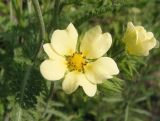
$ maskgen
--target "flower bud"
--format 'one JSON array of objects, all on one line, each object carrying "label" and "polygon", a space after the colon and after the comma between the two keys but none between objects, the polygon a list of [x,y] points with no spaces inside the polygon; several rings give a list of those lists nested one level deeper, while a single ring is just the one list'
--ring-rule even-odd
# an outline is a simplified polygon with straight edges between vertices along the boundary
[{"label": "flower bud", "polygon": [[132,55],[141,56],[145,56],[149,55],[149,51],[153,48],[157,46],[155,45],[158,45],[158,41],[155,38],[152,32],[147,32],[144,28],[143,26],[134,26],[132,22],[128,22],[127,29],[124,35],[123,41],[125,44],[125,48],[128,53]]}]

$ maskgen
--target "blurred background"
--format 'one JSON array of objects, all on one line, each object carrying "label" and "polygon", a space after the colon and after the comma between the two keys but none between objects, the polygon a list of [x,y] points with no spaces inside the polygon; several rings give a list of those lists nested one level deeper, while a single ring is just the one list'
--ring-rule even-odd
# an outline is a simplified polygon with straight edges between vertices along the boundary
[{"label": "blurred background", "polygon": [[[160,41],[160,0],[38,0],[1,0],[0,3],[0,121],[160,121],[160,48],[156,48],[150,51],[150,55],[146,57],[141,57],[131,56],[121,50],[125,47],[122,40],[128,22],[131,21],[136,25],[141,25],[145,27],[147,31],[152,31],[154,34],[156,39]],[[79,33],[79,38],[81,38],[88,29],[98,24],[101,25],[104,32],[106,31],[111,33],[113,38],[113,43],[111,48],[106,55],[113,58],[118,64],[121,73],[116,77],[110,80],[106,80],[105,84],[98,85],[98,90],[97,95],[91,98],[86,96],[80,88],[77,91],[70,95],[64,93],[61,88],[61,81],[58,81],[53,84],[42,77],[39,70],[39,65],[47,56],[40,47],[42,43],[50,42],[51,35],[55,29],[64,29],[71,22],[74,24]],[[38,1],[40,6],[39,11],[35,11],[37,6]],[[42,13],[43,18],[41,21],[39,18]]]}]

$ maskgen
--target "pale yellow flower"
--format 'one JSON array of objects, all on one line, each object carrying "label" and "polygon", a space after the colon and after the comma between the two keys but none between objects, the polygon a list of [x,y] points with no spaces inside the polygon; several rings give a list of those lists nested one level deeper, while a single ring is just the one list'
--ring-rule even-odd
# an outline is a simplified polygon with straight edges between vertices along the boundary
[{"label": "pale yellow flower", "polygon": [[146,56],[148,55],[150,50],[155,47],[158,43],[158,42],[155,38],[152,32],[148,32],[143,28],[145,27],[139,26],[134,26],[132,22],[128,22],[127,29],[124,35],[124,39],[123,40],[125,44],[126,52],[127,50],[129,54],[140,56]]},{"label": "pale yellow flower", "polygon": [[111,35],[108,33],[102,33],[100,26],[97,26],[91,29],[87,32],[85,34],[81,42],[79,49],[77,49],[77,43],[78,35],[77,31],[73,25],[71,22],[65,30],[58,30],[54,31],[54,32],[51,39],[51,43],[47,43],[43,45],[44,50],[50,58],[46,60],[40,65],[40,70],[42,74],[45,79],[53,81],[61,79],[64,77],[62,84],[62,87],[65,92],[69,94],[73,92],[80,86],[82,87],[85,93],[89,96],[94,96],[96,92],[98,83],[102,83],[104,80],[112,78],[112,76],[118,74],[119,72],[117,65],[114,60],[108,57],[102,57],[108,50],[110,48],[112,41]]}]

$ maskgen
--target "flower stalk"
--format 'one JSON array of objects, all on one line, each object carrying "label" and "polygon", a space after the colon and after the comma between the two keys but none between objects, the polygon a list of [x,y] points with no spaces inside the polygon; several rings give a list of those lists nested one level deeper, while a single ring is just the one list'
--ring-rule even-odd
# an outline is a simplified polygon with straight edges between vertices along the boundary
[{"label": "flower stalk", "polygon": [[[29,65],[24,76],[24,78],[22,84],[21,93],[20,102],[20,106],[22,106],[22,103],[24,95],[25,88],[27,84],[27,82],[30,76],[32,70],[32,66],[33,66],[38,55],[45,39],[45,27],[43,19],[42,14],[38,0],[32,0],[33,5],[38,19],[40,24],[41,36],[41,40],[39,45],[33,57],[32,59],[31,57],[31,65]],[[21,119],[22,115],[22,108],[20,107],[18,112],[17,113],[17,121],[21,121],[22,117]]]},{"label": "flower stalk", "polygon": [[32,61],[35,60],[42,46],[45,39],[45,27],[42,14],[38,0],[32,0],[33,5],[38,19],[40,24],[41,36],[41,41],[39,47],[36,51],[34,57],[33,55]]}]

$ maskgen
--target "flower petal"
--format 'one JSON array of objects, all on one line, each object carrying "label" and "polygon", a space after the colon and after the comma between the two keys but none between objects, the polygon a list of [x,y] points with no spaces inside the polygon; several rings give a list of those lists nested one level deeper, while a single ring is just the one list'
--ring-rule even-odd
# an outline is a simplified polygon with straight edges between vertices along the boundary
[{"label": "flower petal", "polygon": [[73,92],[78,88],[79,84],[77,83],[81,80],[79,80],[79,76],[77,72],[78,71],[71,71],[73,72],[69,72],[65,77],[62,83],[62,87],[64,91],[68,94],[72,93]]},{"label": "flower petal", "polygon": [[146,32],[146,40],[152,39],[154,36],[155,35],[151,32]]},{"label": "flower petal", "polygon": [[100,83],[102,83],[104,80],[112,78],[113,75],[117,75],[119,73],[119,69],[118,69],[117,65],[113,59],[108,57],[102,57],[98,59],[94,62],[88,63],[85,68],[85,74],[88,80],[93,83],[95,84]]},{"label": "flower petal", "polygon": [[135,27],[138,38],[137,42],[135,43],[138,44],[142,42],[146,39],[146,31],[143,26],[137,26]]},{"label": "flower petal", "polygon": [[79,85],[82,86],[83,89],[86,94],[87,95],[91,97],[94,96],[97,90],[97,85],[96,84],[92,84],[92,83],[88,81],[84,74],[81,73],[80,78],[82,80],[79,81]]},{"label": "flower petal", "polygon": [[138,37],[136,30],[132,22],[128,22],[127,27],[127,29],[124,35],[124,36],[123,40],[125,44],[129,45],[133,45],[134,44],[135,45],[137,41]]},{"label": "flower petal", "polygon": [[159,48],[160,44],[158,40],[157,40],[155,48]]},{"label": "flower petal", "polygon": [[73,71],[71,72],[66,75],[64,80],[62,84],[62,87],[65,92],[69,94],[73,92],[77,89],[79,85],[82,86],[83,89],[85,93],[89,96],[94,96],[96,92],[97,88],[97,87],[96,85],[89,82],[83,73],[77,71]]},{"label": "flower petal", "polygon": [[145,42],[140,44],[139,47],[140,45],[138,52],[141,52],[140,55],[148,56],[149,55],[149,51],[156,46],[157,42],[157,41],[153,36],[153,38],[146,40],[145,41]]},{"label": "flower petal", "polygon": [[78,35],[77,31],[72,23],[70,23],[66,29],[67,30],[58,30],[54,31],[54,32],[51,39],[51,44],[55,51],[61,55],[71,55],[75,52],[76,48],[77,41],[78,37]]},{"label": "flower petal", "polygon": [[64,75],[67,69],[67,67],[64,61],[59,61],[61,60],[57,61],[49,60],[45,60],[40,66],[40,71],[42,75],[45,79],[53,81],[58,80],[64,77]]},{"label": "flower petal", "polygon": [[63,58],[63,57],[57,54],[53,49],[50,43],[47,43],[43,45],[43,48],[46,53],[49,57],[50,59],[54,60],[58,59],[57,60],[61,58]]},{"label": "flower petal", "polygon": [[147,38],[150,38],[150,39],[145,40],[145,42],[140,43],[136,45],[131,46],[133,47],[128,48],[128,52],[133,55],[142,56],[148,56],[149,55],[149,51],[153,48],[156,47],[157,43],[157,41],[153,36],[151,39],[150,37],[152,36],[150,35],[148,35]]},{"label": "flower petal", "polygon": [[147,32],[143,26],[135,26],[130,22],[129,21],[127,28],[127,30],[124,36],[125,48],[128,52],[130,54],[138,56],[146,56],[148,55],[150,50],[155,47],[155,49],[158,45],[158,41],[154,38],[154,36],[152,32]]},{"label": "flower petal", "polygon": [[89,96],[94,96],[96,92],[97,88],[97,86],[89,82],[86,78],[84,74],[77,71],[73,71],[71,72],[66,75],[64,80],[62,84],[62,87],[65,92],[69,94],[73,92],[77,89],[79,85],[82,86],[83,89],[85,93]]},{"label": "flower petal", "polygon": [[110,47],[112,42],[112,38],[110,34],[108,33],[106,33],[102,34],[102,30],[101,30],[100,26],[97,26],[93,28],[86,32],[81,42],[80,49],[80,51],[87,57],[85,58],[92,59],[98,58],[102,56],[108,51]]}]

